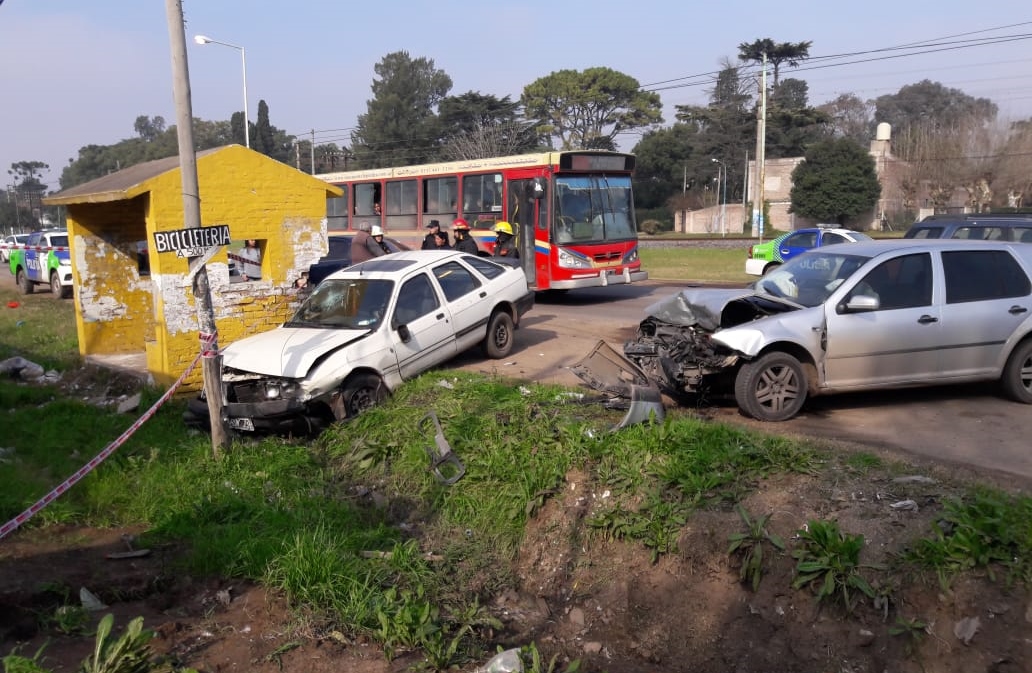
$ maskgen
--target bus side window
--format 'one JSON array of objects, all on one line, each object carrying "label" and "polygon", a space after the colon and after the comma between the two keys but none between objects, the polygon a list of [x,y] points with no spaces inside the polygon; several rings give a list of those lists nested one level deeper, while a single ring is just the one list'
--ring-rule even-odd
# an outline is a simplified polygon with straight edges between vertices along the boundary
[{"label": "bus side window", "polygon": [[374,207],[381,202],[381,191],[379,183],[361,183],[354,185],[354,214],[357,216],[374,217],[379,216]]}]

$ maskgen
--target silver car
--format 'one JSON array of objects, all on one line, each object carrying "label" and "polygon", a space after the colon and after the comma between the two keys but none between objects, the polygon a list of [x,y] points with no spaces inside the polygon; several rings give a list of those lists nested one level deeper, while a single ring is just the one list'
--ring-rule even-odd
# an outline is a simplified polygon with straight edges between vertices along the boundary
[{"label": "silver car", "polygon": [[763,421],[783,421],[797,414],[809,396],[851,391],[994,380],[999,380],[1006,395],[1019,402],[1032,405],[1032,246],[1011,243],[947,240],[870,241],[816,249],[794,258],[745,289],[687,289],[650,307],[634,341],[626,344],[623,353],[666,392],[676,395],[731,391],[744,414]]}]

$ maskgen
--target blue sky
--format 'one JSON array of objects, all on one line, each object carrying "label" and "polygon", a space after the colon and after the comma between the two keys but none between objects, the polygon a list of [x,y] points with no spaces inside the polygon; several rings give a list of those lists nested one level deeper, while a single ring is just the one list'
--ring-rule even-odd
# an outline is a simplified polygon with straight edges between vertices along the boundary
[{"label": "blue sky", "polygon": [[[343,145],[367,103],[375,65],[385,54],[400,50],[431,59],[454,80],[453,95],[471,90],[518,99],[525,85],[556,70],[606,66],[627,74],[646,85],[672,80],[685,85],[660,91],[668,124],[674,120],[674,105],[705,103],[708,88],[692,76],[715,72],[724,58],[735,58],[738,43],[769,37],[778,42],[812,41],[811,57],[823,57],[931,41],[954,43],[937,52],[885,60],[886,52],[830,60],[831,67],[782,70],[809,83],[811,104],[820,104],[850,91],[866,99],[897,92],[900,87],[926,78],[996,102],[1003,117],[1032,117],[1032,39],[960,48],[960,40],[1032,34],[1032,7],[1026,0],[940,1],[934,4],[879,0],[832,4],[810,0],[694,2],[563,0],[508,2],[485,0],[381,0],[374,2],[303,0],[287,3],[260,3],[242,0],[183,0],[194,117],[224,121],[244,106],[240,51],[215,44],[196,46],[192,36],[200,34],[245,48],[249,113],[253,122],[260,98],[269,104],[272,124],[292,134]],[[0,109],[2,188],[11,182],[7,170],[14,161],[39,160],[51,165],[43,180],[56,190],[61,170],[84,144],[111,144],[133,136],[136,116],[163,116],[170,125],[176,121],[165,0],[5,0],[0,7],[0,63],[5,64]],[[622,149],[631,149],[636,137],[621,138]]]}]

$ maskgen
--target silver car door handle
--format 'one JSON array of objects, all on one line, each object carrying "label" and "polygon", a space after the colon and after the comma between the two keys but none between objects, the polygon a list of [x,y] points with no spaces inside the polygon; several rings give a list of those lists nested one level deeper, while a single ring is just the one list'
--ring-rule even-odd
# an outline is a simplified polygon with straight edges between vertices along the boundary
[{"label": "silver car door handle", "polygon": [[443,312],[438,314],[434,317],[438,320],[440,320],[444,318],[445,314]]},{"label": "silver car door handle", "polygon": [[481,291],[479,294],[480,299],[481,298],[485,298],[487,296],[487,292],[486,291]]},{"label": "silver car door handle", "polygon": [[918,320],[919,324],[927,324],[934,323],[938,322],[938,318],[930,315],[925,314],[921,316]]},{"label": "silver car door handle", "polygon": [[1008,312],[1011,314],[1018,314],[1027,312],[1028,310],[1027,308],[1019,305],[1015,305],[1010,308]]}]

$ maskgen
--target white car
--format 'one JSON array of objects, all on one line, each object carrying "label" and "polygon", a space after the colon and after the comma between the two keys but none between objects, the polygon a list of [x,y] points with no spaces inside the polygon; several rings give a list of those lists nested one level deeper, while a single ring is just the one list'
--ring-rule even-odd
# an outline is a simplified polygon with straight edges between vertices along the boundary
[{"label": "white car", "polygon": [[4,264],[8,264],[10,260],[11,251],[15,246],[24,245],[28,242],[30,234],[12,234],[3,238],[3,247],[0,247],[0,259]]},{"label": "white car", "polygon": [[[406,251],[379,257],[331,274],[316,287],[291,319],[278,328],[231,343],[223,352],[222,387],[224,415],[227,428],[240,431],[315,433],[334,421],[350,418],[378,403],[402,383],[472,347],[480,345],[488,357],[501,358],[511,353],[515,330],[523,314],[533,306],[534,297],[522,268],[454,251]],[[194,426],[207,423],[207,402],[202,396],[192,400],[185,419]]]}]

